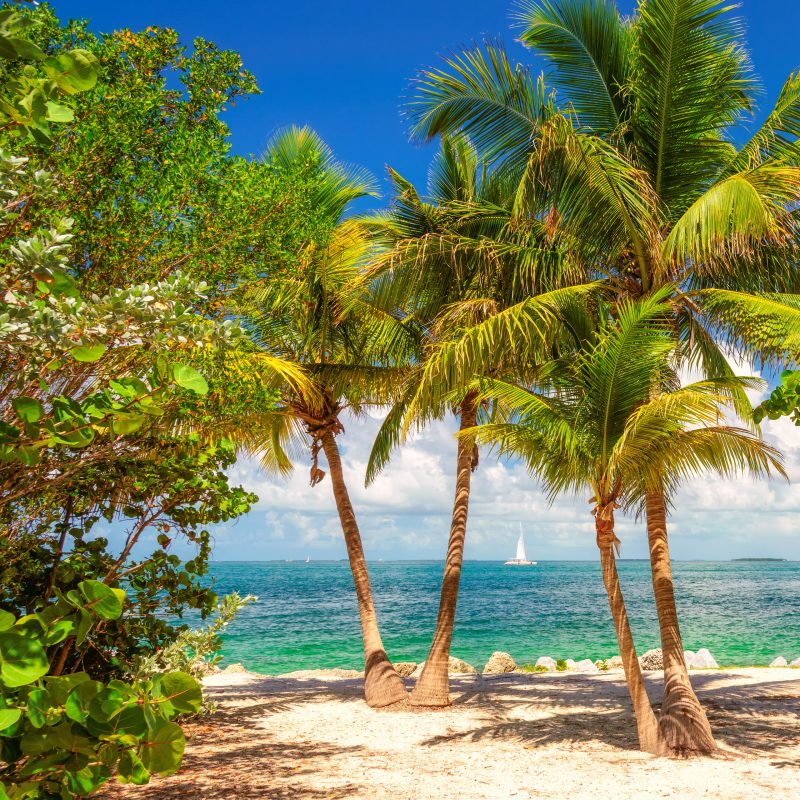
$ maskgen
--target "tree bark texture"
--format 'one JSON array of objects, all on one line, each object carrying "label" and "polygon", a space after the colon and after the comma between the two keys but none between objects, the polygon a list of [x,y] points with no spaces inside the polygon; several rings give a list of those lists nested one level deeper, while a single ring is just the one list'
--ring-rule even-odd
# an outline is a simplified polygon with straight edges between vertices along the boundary
[{"label": "tree bark texture", "polygon": [[368,571],[358,526],[344,479],[339,451],[333,432],[327,430],[320,439],[328,462],[335,501],[339,515],[357,596],[365,658],[365,672],[364,691],[367,704],[372,707],[383,707],[408,699],[405,685],[387,656],[382,643],[372,596]]},{"label": "tree bark texture", "polygon": [[[422,673],[413,690],[410,699],[413,705],[440,707],[450,704],[448,667],[461,573],[468,514],[474,444],[461,437],[458,442],[456,484],[449,539],[440,596],[440,603],[433,640]],[[477,408],[474,394],[467,394],[461,406],[460,431],[475,427]]]},{"label": "tree bark texture", "polygon": [[651,492],[646,495],[647,529],[654,594],[659,623],[664,665],[664,694],[659,722],[662,735],[670,752],[678,754],[707,754],[716,750],[717,746],[705,712],[692,687],[685,661],[674,593],[666,525],[666,506],[662,492]]}]

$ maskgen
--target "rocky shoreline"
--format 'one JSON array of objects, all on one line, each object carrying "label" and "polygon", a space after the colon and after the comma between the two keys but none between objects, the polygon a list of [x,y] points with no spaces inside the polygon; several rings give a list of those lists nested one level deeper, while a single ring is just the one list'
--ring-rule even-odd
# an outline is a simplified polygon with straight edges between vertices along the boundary
[{"label": "rocky shoreline", "polygon": [[[586,674],[622,671],[623,665],[621,657],[617,655],[608,659],[592,660],[587,658],[579,660],[568,659],[558,660],[548,656],[541,657],[533,664],[518,664],[508,652],[495,651],[480,671],[466,661],[451,656],[449,660],[449,673],[455,675],[493,675],[515,673],[579,673]],[[337,668],[300,670],[282,674],[275,677],[299,679],[328,678],[351,679],[363,677],[363,671]],[[688,669],[720,669],[719,665],[708,649],[701,648],[697,651],[684,651],[684,657]],[[661,649],[652,649],[639,656],[640,669],[647,672],[663,670],[663,657]],[[425,662],[399,662],[394,665],[400,677],[416,679],[421,675]],[[767,667],[800,668],[800,656],[789,662],[784,656],[777,656]],[[256,674],[238,663],[226,667],[218,672]]]}]

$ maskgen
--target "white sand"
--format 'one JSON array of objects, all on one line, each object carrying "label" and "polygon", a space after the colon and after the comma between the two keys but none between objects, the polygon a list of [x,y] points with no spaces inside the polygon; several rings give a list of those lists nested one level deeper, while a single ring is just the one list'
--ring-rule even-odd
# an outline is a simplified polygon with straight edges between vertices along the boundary
[{"label": "white sand", "polygon": [[[636,751],[635,728],[622,674],[524,674],[451,678],[454,706],[440,711],[372,711],[361,701],[360,680],[316,676],[267,678],[248,674],[221,674],[208,679],[209,692],[219,705],[218,714],[190,727],[191,738],[181,773],[143,787],[109,787],[103,797],[169,800],[249,800],[279,798],[298,800],[365,798],[372,800],[467,800],[544,798],[597,800],[643,798],[723,798],[727,800],[800,797],[800,669],[741,669],[692,672],[692,678],[720,743],[730,752],[725,758],[659,759]],[[661,673],[649,673],[648,683],[654,702],[661,696]]]}]

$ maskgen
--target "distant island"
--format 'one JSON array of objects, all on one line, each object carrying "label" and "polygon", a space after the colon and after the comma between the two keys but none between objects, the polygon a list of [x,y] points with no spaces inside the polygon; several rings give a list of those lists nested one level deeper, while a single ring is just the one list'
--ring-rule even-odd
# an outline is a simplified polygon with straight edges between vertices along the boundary
[{"label": "distant island", "polygon": [[783,558],[774,558],[762,557],[760,558],[740,558],[732,559],[732,561],[737,562],[785,562],[789,559]]}]

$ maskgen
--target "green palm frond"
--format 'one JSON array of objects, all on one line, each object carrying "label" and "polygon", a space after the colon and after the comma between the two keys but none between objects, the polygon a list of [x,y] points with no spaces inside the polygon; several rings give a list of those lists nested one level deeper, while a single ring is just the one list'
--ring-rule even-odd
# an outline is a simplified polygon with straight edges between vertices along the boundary
[{"label": "green palm frond", "polygon": [[418,138],[429,140],[436,136],[462,134],[469,136],[483,157],[490,161],[500,160],[521,168],[525,163],[540,125],[554,113],[554,99],[541,78],[535,79],[527,68],[511,63],[500,44],[488,44],[482,48],[469,49],[445,59],[445,68],[424,70],[414,83],[414,95],[406,109],[413,126],[413,134]]},{"label": "green palm frond", "polygon": [[556,218],[556,224],[569,232],[572,240],[580,245],[587,260],[612,261],[631,248],[644,281],[648,282],[654,242],[658,239],[659,219],[656,200],[646,174],[637,168],[616,149],[599,137],[577,132],[571,121],[562,116],[555,116],[542,128],[539,145],[530,160],[517,197],[520,209],[540,207],[544,202],[540,195],[544,192]]},{"label": "green palm frond", "polygon": [[664,242],[663,253],[667,262],[692,264],[693,271],[701,275],[721,268],[720,263],[745,257],[762,248],[769,242],[788,247],[796,237],[799,230],[791,210],[800,199],[800,168],[769,163],[725,178],[712,186],[691,205],[677,221]]},{"label": "green palm frond", "polygon": [[760,128],[739,151],[729,169],[733,172],[750,169],[774,158],[780,162],[797,166],[800,162],[800,147],[798,143],[800,136],[800,70],[790,75],[784,84],[774,107]]},{"label": "green palm frond", "polygon": [[553,68],[552,79],[557,89],[574,108],[581,123],[601,135],[611,134],[628,120],[628,105],[622,91],[628,80],[632,40],[630,25],[624,21],[612,0],[538,0],[532,3],[522,3],[516,15],[517,21],[525,28],[520,40],[549,61]]},{"label": "green palm frond", "polygon": [[666,207],[680,213],[696,196],[698,186],[702,187],[732,158],[733,148],[724,138],[725,131],[751,108],[754,85],[743,44],[743,26],[719,0],[643,0],[639,5],[635,29],[636,40],[629,91],[635,99],[634,125],[642,159],[652,177],[654,189]]},{"label": "green palm frond", "polygon": [[521,373],[531,369],[548,358],[560,332],[562,315],[574,312],[576,306],[581,306],[597,293],[599,286],[594,283],[553,290],[500,310],[481,322],[465,330],[459,330],[454,338],[434,344],[426,359],[416,395],[409,404],[406,425],[427,406],[437,407],[446,402],[452,393],[482,377],[506,373],[510,370]]},{"label": "green palm frond", "polygon": [[647,399],[650,387],[659,385],[665,377],[665,360],[674,347],[671,337],[665,335],[664,321],[668,310],[664,302],[669,290],[663,290],[638,303],[625,302],[617,310],[617,320],[592,350],[581,355],[578,366],[589,407],[597,410],[599,414],[594,422],[599,446],[598,457],[603,461],[608,459],[633,410]]},{"label": "green palm frond", "polygon": [[281,170],[290,171],[301,167],[312,168],[317,179],[313,184],[312,205],[317,211],[323,211],[334,221],[343,214],[348,203],[363,196],[377,196],[377,186],[373,177],[368,171],[361,168],[344,165],[336,159],[331,149],[312,128],[292,126],[275,134],[268,143],[263,159]]},{"label": "green palm frond", "polygon": [[[663,490],[668,497],[674,496],[680,486],[700,474],[713,472],[729,480],[740,474],[749,474],[753,479],[760,478],[786,477],[782,454],[749,431],[731,426],[715,426],[680,432],[670,445],[668,455],[669,469],[646,477],[645,488],[653,490]],[[641,512],[641,505],[633,495],[627,505],[637,507]]]},{"label": "green palm frond", "polygon": [[727,290],[709,288],[694,292],[690,295],[699,307],[705,323],[718,339],[726,341],[744,355],[777,365],[797,365],[800,361],[800,295],[757,295]]}]

